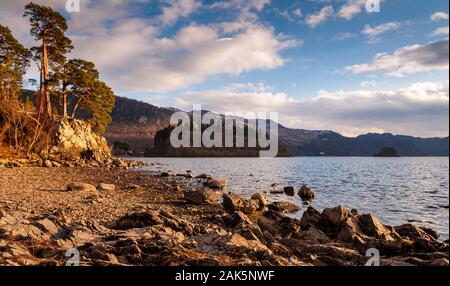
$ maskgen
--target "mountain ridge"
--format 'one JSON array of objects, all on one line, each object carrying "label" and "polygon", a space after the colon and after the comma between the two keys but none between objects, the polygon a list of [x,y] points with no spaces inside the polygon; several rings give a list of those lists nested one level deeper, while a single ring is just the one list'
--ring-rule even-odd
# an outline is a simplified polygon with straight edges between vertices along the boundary
[{"label": "mountain ridge", "polygon": [[[372,133],[362,134],[355,137],[347,137],[331,130],[312,130],[288,128],[279,123],[279,140],[281,145],[287,149],[292,156],[372,156],[385,147],[395,148],[400,156],[448,156],[449,137],[439,137],[425,138],[406,135],[395,135],[391,133]],[[117,97],[117,104],[112,114],[113,121],[110,125],[105,136],[110,143],[117,141],[129,144],[137,154],[145,152],[145,149],[152,147],[154,138],[157,132],[169,125],[170,116],[179,109],[163,107],[159,107],[140,101],[123,97]]]}]

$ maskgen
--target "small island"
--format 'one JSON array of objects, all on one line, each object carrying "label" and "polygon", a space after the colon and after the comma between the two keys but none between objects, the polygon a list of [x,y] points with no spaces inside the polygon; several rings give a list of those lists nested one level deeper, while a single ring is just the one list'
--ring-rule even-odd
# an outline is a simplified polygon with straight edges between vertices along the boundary
[{"label": "small island", "polygon": [[400,157],[397,152],[395,148],[391,147],[383,147],[378,153],[374,154],[374,157]]}]

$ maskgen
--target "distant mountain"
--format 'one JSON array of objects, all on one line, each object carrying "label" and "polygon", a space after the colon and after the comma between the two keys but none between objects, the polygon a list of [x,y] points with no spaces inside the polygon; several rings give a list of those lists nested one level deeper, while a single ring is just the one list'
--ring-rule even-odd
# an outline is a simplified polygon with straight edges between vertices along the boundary
[{"label": "distant mountain", "polygon": [[150,104],[135,100],[116,96],[116,105],[111,115],[113,122],[108,126],[107,131],[104,135],[111,144],[115,143],[120,146],[124,143],[130,146],[133,152],[137,154],[143,154],[147,148],[152,147],[153,145],[154,138],[158,130],[161,130],[169,125],[171,115],[178,110],[171,108],[161,108]]},{"label": "distant mountain", "polygon": [[281,126],[279,130],[280,142],[293,156],[372,156],[384,148],[394,148],[397,152],[399,156],[449,156],[449,138],[421,138],[409,136],[387,134],[365,134],[354,138],[346,137],[331,131],[314,131],[294,129],[289,129]]}]

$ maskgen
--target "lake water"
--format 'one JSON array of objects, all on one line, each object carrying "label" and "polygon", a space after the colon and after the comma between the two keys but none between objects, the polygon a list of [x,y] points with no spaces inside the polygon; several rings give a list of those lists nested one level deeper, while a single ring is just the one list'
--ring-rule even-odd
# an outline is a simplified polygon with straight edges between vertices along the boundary
[{"label": "lake water", "polygon": [[[145,167],[150,171],[157,172],[161,171],[172,170],[176,173],[183,173],[187,170],[193,170],[194,176],[203,173],[210,173],[213,177],[227,180],[228,184],[227,190],[249,197],[254,193],[259,192],[263,193],[272,201],[282,200],[294,202],[301,206],[302,202],[298,196],[294,197],[267,194],[272,184],[278,183],[280,188],[293,184],[297,189],[305,184],[313,188],[317,196],[311,205],[320,211],[324,208],[340,205],[350,209],[355,208],[361,213],[374,213],[384,224],[393,225],[398,225],[410,222],[415,224],[429,227],[435,230],[446,240],[449,236],[449,161],[448,157],[440,158],[375,158],[353,157],[297,157],[295,158],[138,158],[142,161],[162,163],[162,166]],[[303,206],[301,211],[293,216],[300,217],[307,207]]]}]

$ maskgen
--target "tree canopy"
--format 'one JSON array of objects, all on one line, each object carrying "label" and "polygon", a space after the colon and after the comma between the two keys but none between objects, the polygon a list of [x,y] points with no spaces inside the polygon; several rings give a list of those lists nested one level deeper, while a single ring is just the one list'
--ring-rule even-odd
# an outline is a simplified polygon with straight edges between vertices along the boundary
[{"label": "tree canopy", "polygon": [[31,27],[30,31],[32,36],[34,36],[36,41],[40,42],[39,46],[32,47],[31,51],[35,60],[40,62],[40,87],[37,107],[39,115],[46,115],[47,118],[52,116],[52,102],[48,86],[49,82],[50,72],[55,72],[60,70],[66,61],[66,56],[73,48],[71,40],[64,35],[68,28],[66,19],[59,13],[51,8],[46,6],[41,6],[33,3],[29,3],[25,7],[24,17],[29,18]]},{"label": "tree canopy", "polygon": [[[115,105],[115,97],[113,91],[103,82],[99,78],[100,74],[96,68],[94,63],[79,59],[71,59],[64,67],[64,75],[63,84],[66,89],[66,94],[72,99],[73,105],[71,112],[70,111],[71,117],[75,118],[79,109],[83,109],[89,112],[89,118],[88,120],[95,129],[100,132],[104,132],[107,126],[111,121],[110,113],[111,113]],[[68,106],[63,106],[63,113],[66,108]]]},{"label": "tree canopy", "polygon": [[[30,63],[30,51],[17,41],[12,34],[10,28],[0,25],[0,65],[4,68],[9,67],[10,73],[15,73],[16,77],[21,80],[26,71],[26,69]],[[6,71],[4,69],[1,74],[4,76]]]},{"label": "tree canopy", "polygon": [[36,61],[41,61],[42,60],[44,49],[46,49],[48,58],[48,62],[51,68],[56,69],[60,67],[65,63],[67,54],[73,49],[72,42],[65,34],[68,29],[67,21],[61,14],[49,7],[37,5],[38,4],[30,3],[25,6],[24,18],[25,17],[29,18],[31,27],[30,32],[36,41],[41,41],[40,45],[30,48]]}]

